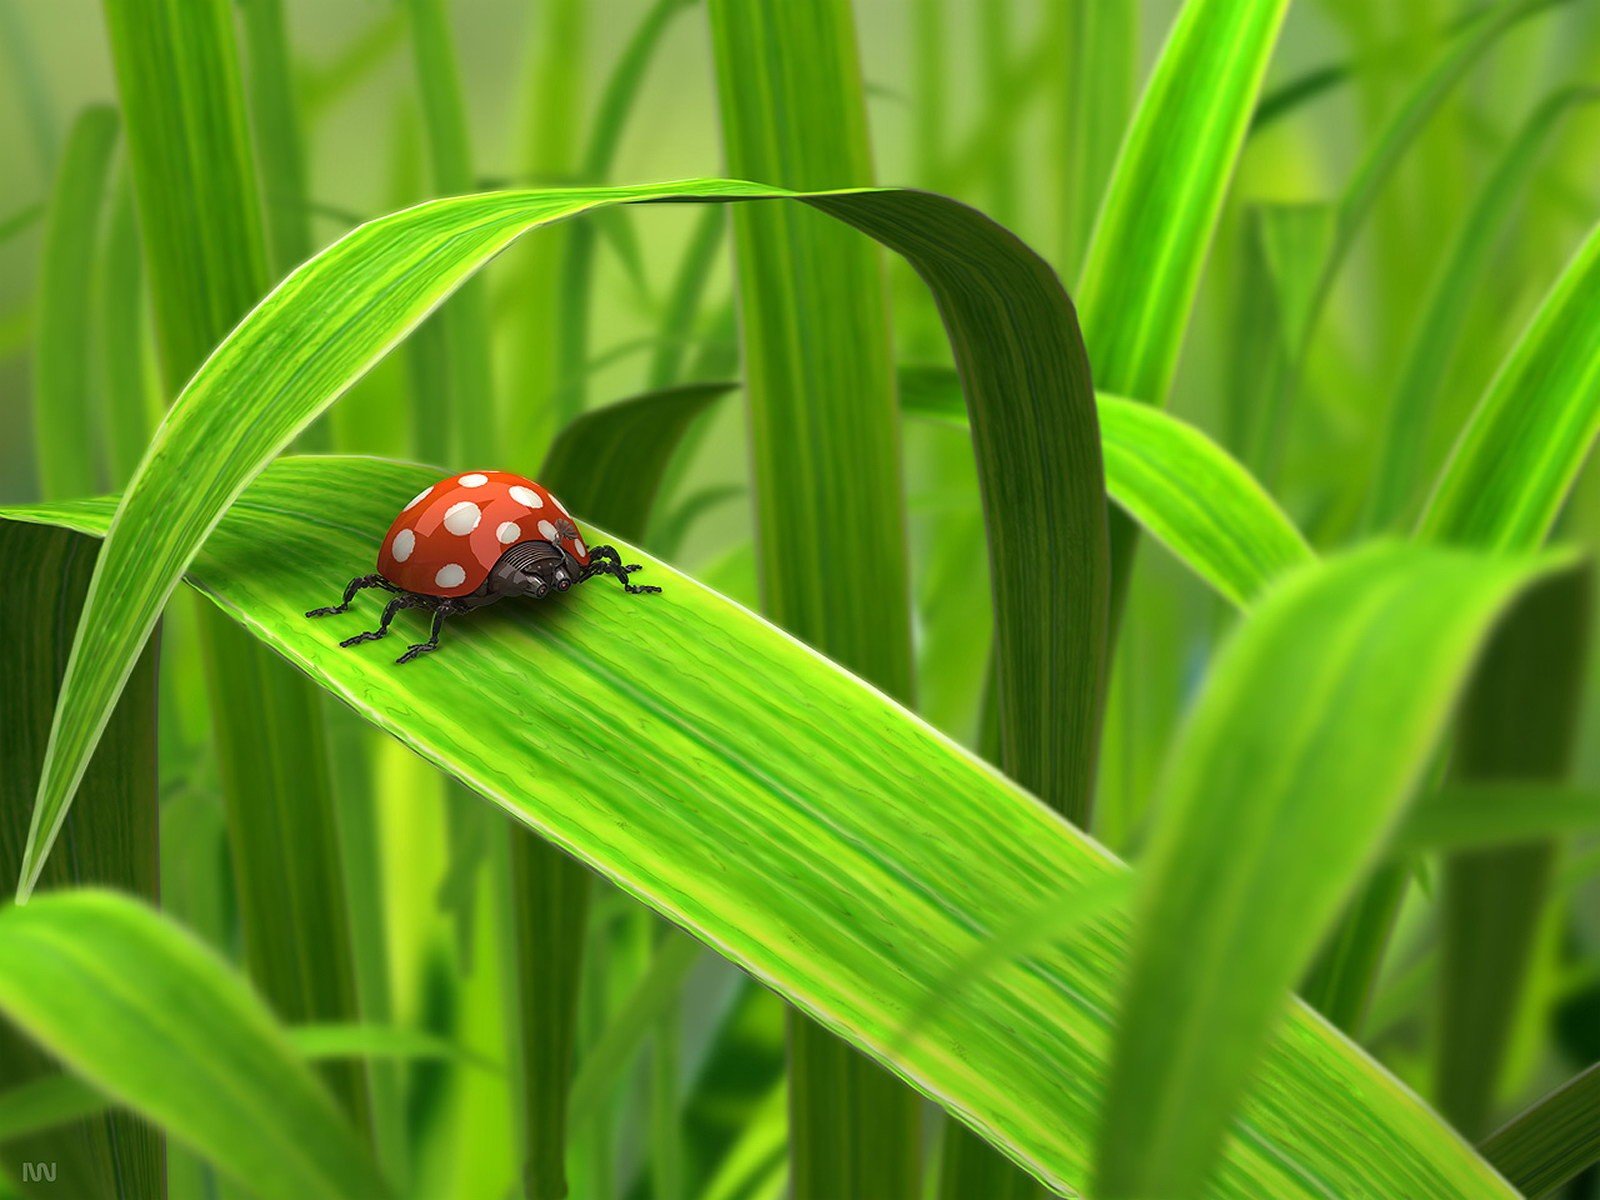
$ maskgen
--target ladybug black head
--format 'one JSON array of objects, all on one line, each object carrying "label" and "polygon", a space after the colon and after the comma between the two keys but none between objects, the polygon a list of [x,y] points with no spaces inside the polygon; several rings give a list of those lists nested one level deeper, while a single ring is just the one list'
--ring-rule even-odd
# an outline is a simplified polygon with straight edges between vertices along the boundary
[{"label": "ladybug black head", "polygon": [[488,582],[489,589],[500,595],[523,595],[543,599],[553,591],[566,592],[580,579],[580,570],[561,548],[547,541],[538,540],[521,543],[511,547],[504,552],[491,572]]}]

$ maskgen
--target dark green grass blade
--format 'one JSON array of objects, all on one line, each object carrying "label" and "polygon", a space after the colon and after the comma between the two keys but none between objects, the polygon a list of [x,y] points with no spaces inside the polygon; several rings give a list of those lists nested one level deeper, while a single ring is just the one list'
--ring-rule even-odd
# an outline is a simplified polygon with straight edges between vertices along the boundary
[{"label": "dark green grass blade", "polygon": [[[1442,889],[1442,938],[1436,1104],[1458,1129],[1475,1140],[1492,1128],[1494,1108],[1555,868],[1555,844],[1549,842],[1457,854],[1446,863]],[[1556,784],[1568,777],[1577,745],[1593,597],[1587,572],[1572,572],[1531,592],[1500,629],[1484,658],[1460,717],[1450,769],[1462,781],[1530,780]]]},{"label": "dark green grass blade", "polygon": [[1197,1196],[1212,1178],[1230,1116],[1259,1068],[1258,1054],[1283,1015],[1288,991],[1310,960],[1319,938],[1355,889],[1424,771],[1480,644],[1515,594],[1550,564],[1384,543],[1298,573],[1271,594],[1219,659],[1169,762],[1160,797],[1161,817],[1144,865],[1135,945],[1105,1110],[1096,1193],[1108,1196]]},{"label": "dark green grass blade", "polygon": [[[225,0],[106,0],[105,10],[152,300],[165,395],[175,396],[231,326],[265,294],[270,279],[257,181],[237,57],[233,6]],[[225,622],[206,612],[201,621],[210,714],[227,814],[245,957],[254,980],[281,1015],[294,1021],[349,1020],[357,1016],[347,911],[316,691]],[[360,1070],[341,1063],[326,1072],[350,1110],[364,1120],[367,1093]],[[148,454],[135,479],[152,470]]]},{"label": "dark green grass blade", "polygon": [[[303,618],[305,605],[339,583],[436,469],[345,458],[277,463],[232,507],[193,566],[195,581],[349,703],[519,819],[614,879],[857,1045],[870,1049],[1058,1188],[1084,1186],[1126,958],[1125,922],[1109,917],[1022,963],[1006,964],[945,1009],[901,1059],[888,1058],[895,1033],[952,968],[1051,892],[1104,877],[1116,864],[1082,834],[888,700],[749,613],[624,545],[667,591],[651,598],[587,586],[562,606],[498,608],[451,632],[447,645],[398,686],[392,658],[338,648],[344,630]],[[1217,1196],[1368,1195],[1475,1198],[1509,1193],[1424,1106],[1303,1008],[1294,1005],[1227,1148]],[[116,507],[106,502],[30,510],[28,519],[62,519],[103,534]],[[1333,1146],[1321,1135],[1333,1123],[1353,1132]],[[547,765],[584,761],[581,776]],[[273,552],[288,540],[305,550],[293,556]]]},{"label": "dark green grass blade", "polygon": [[34,430],[41,489],[47,498],[93,494],[105,485],[96,468],[93,394],[96,382],[85,317],[92,309],[94,255],[101,212],[107,195],[110,163],[119,131],[116,111],[106,106],[91,106],[78,117],[69,135],[50,203],[40,270],[34,361]]},{"label": "dark green grass blade", "polygon": [[1552,1091],[1484,1140],[1480,1147],[1483,1154],[1520,1193],[1533,1200],[1548,1196],[1600,1159],[1600,1064],[1588,1069]]},{"label": "dark green grass blade", "polygon": [[[1108,496],[1190,569],[1232,603],[1246,608],[1255,602],[1270,582],[1314,557],[1303,536],[1251,474],[1196,427],[1149,406],[1102,394],[1096,398]],[[902,407],[909,413],[964,429],[969,425],[955,373],[946,368],[911,367],[901,369]]]},{"label": "dark green grass blade", "polygon": [[109,892],[82,890],[44,896],[29,905],[0,909],[0,1011],[84,1078],[191,1146],[256,1195],[294,1200],[323,1195],[383,1197],[388,1191],[332,1101],[298,1058],[261,1000],[207,947],[141,904]]},{"label": "dark green grass blade", "polygon": [[[0,578],[0,605],[9,629],[0,652],[0,711],[7,715],[0,729],[0,869],[9,872],[20,864],[26,840],[26,813],[45,754],[49,728],[44,714],[53,704],[70,649],[75,613],[84,599],[93,565],[93,547],[59,530],[8,524],[0,527],[0,554],[23,567]],[[79,804],[62,829],[62,853],[48,864],[40,888],[95,883],[151,898],[157,896],[156,646],[145,650],[89,766]],[[73,1125],[17,1140],[0,1138],[0,1163],[15,1173],[22,1162],[56,1162],[60,1191],[85,1196],[117,1195],[119,1186],[132,1195],[160,1195],[164,1170],[164,1142],[152,1128],[127,1116],[76,1113]],[[58,1068],[12,1026],[0,1021],[0,1090],[40,1084]]]},{"label": "dark green grass blade", "polygon": [[1430,851],[1479,849],[1536,842],[1600,829],[1600,792],[1575,786],[1516,781],[1498,783],[1452,784],[1411,808],[1390,844],[1391,853],[1401,857]]},{"label": "dark green grass blade", "polygon": [[[762,610],[776,624],[905,703],[915,693],[908,548],[886,274],[881,249],[801,206],[744,207],[731,214]],[[784,0],[707,0],[724,154],[731,173],[795,188],[868,186],[874,179],[865,94],[851,0],[794,5]],[[792,1014],[789,1034],[790,1188],[796,1200],[855,1195],[911,1200],[918,1190],[921,1105],[912,1092],[801,1014]],[[1087,812],[1087,791],[1074,798]]]}]

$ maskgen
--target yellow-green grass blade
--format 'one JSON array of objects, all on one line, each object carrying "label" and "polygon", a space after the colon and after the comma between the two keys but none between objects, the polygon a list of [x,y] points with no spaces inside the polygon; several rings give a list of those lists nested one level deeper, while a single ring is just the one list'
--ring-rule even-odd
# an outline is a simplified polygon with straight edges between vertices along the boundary
[{"label": "yellow-green grass blade", "polygon": [[[779,626],[904,702],[914,691],[910,569],[886,271],[881,248],[803,206],[743,206],[731,218],[762,612]],[[852,0],[793,5],[784,0],[707,0],[725,162],[733,175],[800,189],[869,186],[875,177]],[[796,1200],[862,1195],[911,1200],[918,1191],[921,1110],[916,1095],[820,1027],[793,1013],[788,1036],[791,1188]],[[1027,769],[1049,768],[1040,759],[1007,765],[1050,801],[1086,815],[1090,798],[1087,786],[1059,793]]]},{"label": "yellow-green grass blade", "polygon": [[71,128],[50,201],[39,277],[34,362],[34,430],[41,490],[46,497],[91,495],[105,486],[97,468],[94,428],[95,358],[86,344],[84,315],[92,309],[94,257],[101,211],[107,195],[110,164],[119,133],[116,110],[101,104],[84,109]]},{"label": "yellow-green grass blade", "polygon": [[1551,529],[1600,429],[1600,228],[1596,228],[1565,268],[1479,404],[1443,470],[1418,525],[1418,534],[1427,539],[1514,550],[1539,544]]},{"label": "yellow-green grass blade", "polygon": [[1076,292],[1099,388],[1157,406],[1165,402],[1200,277],[1289,0],[1188,0],[1178,17],[1144,91],[1108,185]]},{"label": "yellow-green grass blade", "polygon": [[1600,829],[1600,792],[1578,786],[1520,781],[1453,783],[1413,806],[1390,842],[1390,853],[1399,858],[1432,851],[1479,849],[1543,841]]},{"label": "yellow-green grass blade", "polygon": [[1483,1141],[1481,1151],[1528,1200],[1539,1200],[1556,1192],[1561,1186],[1600,1159],[1600,1065],[1593,1066],[1551,1091]]},{"label": "yellow-green grass blade", "polygon": [[[347,628],[305,620],[302,611],[365,561],[400,507],[437,471],[360,458],[277,462],[230,509],[192,565],[191,581],[323,685],[514,817],[608,876],[854,1044],[873,1052],[1042,1178],[1063,1190],[1085,1187],[1127,954],[1126,922],[1113,915],[1019,963],[1005,963],[942,1010],[900,1058],[887,1059],[902,1022],[956,966],[1053,890],[1090,883],[1120,869],[1107,854],[1049,810],[869,687],[751,614],[624,545],[666,592],[643,598],[588,584],[562,605],[500,606],[453,630],[443,649],[403,677],[389,656],[339,648]],[[1424,1106],[1303,1007],[1293,1006],[1259,1073],[1260,1085],[1240,1115],[1212,1192],[1220,1196],[1400,1195],[1444,1198],[1508,1196],[1510,1192]],[[112,524],[112,500],[8,511],[8,519],[61,521],[98,536]],[[1352,1133],[1333,1144],[1324,1135],[1334,1125]],[[549,763],[584,763],[579,775]]]},{"label": "yellow-green grass blade", "polygon": [[[360,227],[293,274],[217,349],[172,408],[127,496],[124,512],[102,558],[64,692],[21,890],[31,882],[129,662],[199,543],[252,476],[472,271],[525,231],[609,202],[780,197],[786,194],[751,184],[706,181],[630,188],[493,194],[432,202]],[[909,256],[941,299],[971,405],[979,463],[987,463],[986,503],[1008,701],[1031,720],[1019,735],[1039,746],[1078,746],[1091,761],[1104,620],[1102,493],[1092,406],[1075,400],[1083,377],[1080,349],[1071,340],[1070,307],[1049,269],[1012,237],[963,206],[920,192],[863,191],[813,195],[803,201],[868,231]],[[1062,762],[1057,769],[1076,777],[1083,766]]]},{"label": "yellow-green grass blade", "polygon": [[[7,716],[0,733],[0,871],[11,872],[20,864],[27,832],[26,814],[49,739],[46,712],[53,704],[93,565],[93,548],[74,535],[45,527],[8,524],[0,528],[0,554],[27,567],[0,577],[0,605],[10,630],[0,654],[0,708]],[[156,646],[145,651],[95,753],[84,782],[81,801],[62,830],[62,853],[48,864],[41,889],[94,883],[153,898],[159,893],[156,743]],[[59,1189],[81,1195],[158,1194],[165,1146],[156,1130],[123,1115],[79,1120],[67,1127],[17,1139],[0,1139],[0,1163],[14,1171],[23,1162],[57,1162]],[[0,1020],[0,1088],[30,1087],[57,1070],[56,1065],[12,1026]]]},{"label": "yellow-green grass blade", "polygon": [[84,1079],[192,1147],[257,1196],[298,1200],[319,1195],[382,1196],[388,1191],[334,1102],[302,1063],[267,1008],[213,951],[147,907],[117,893],[78,889],[41,897],[29,905],[0,909],[0,1011]]},{"label": "yellow-green grass blade", "polygon": [[1311,960],[1319,939],[1380,853],[1383,841],[1426,769],[1475,656],[1498,615],[1553,562],[1381,542],[1297,573],[1272,592],[1222,653],[1173,751],[1159,792],[1160,820],[1143,866],[1133,952],[1100,1138],[1096,1193],[1108,1196],[1195,1196],[1227,1174],[1216,1158],[1237,1105],[1260,1070],[1260,1052],[1283,1018],[1288,991]]},{"label": "yellow-green grass blade", "polygon": [[[398,1026],[333,1024],[291,1027],[282,1030],[291,1047],[308,1061],[336,1058],[390,1058],[404,1060],[446,1060],[496,1073],[500,1068],[471,1050],[425,1031]],[[74,1075],[50,1074],[0,1093],[0,1144],[101,1113],[111,1106],[111,1101],[91,1085]]]},{"label": "yellow-green grass blade", "polygon": [[[1101,394],[1096,399],[1108,497],[1223,597],[1242,608],[1252,605],[1273,580],[1314,558],[1312,551],[1291,520],[1243,466],[1196,427],[1160,411],[1123,398]],[[914,367],[901,369],[902,406],[908,413],[967,429],[968,421],[954,373],[945,368]]]},{"label": "yellow-green grass blade", "polygon": [[[164,395],[176,396],[231,326],[266,293],[270,281],[258,185],[239,69],[233,6],[225,0],[105,0],[105,13],[155,320]],[[318,698],[313,688],[209,611],[200,624],[210,717],[227,816],[244,954],[254,980],[278,1011],[291,1021],[347,1020],[357,1016],[344,880],[341,872]],[[353,1113],[364,1113],[367,1093],[359,1070],[341,1063],[326,1072]],[[134,478],[149,473],[154,450],[149,450]]]},{"label": "yellow-green grass blade", "polygon": [[1413,516],[1434,401],[1443,387],[1472,303],[1525,187],[1534,176],[1533,167],[1550,136],[1573,110],[1600,99],[1600,92],[1587,88],[1566,88],[1553,95],[1537,108],[1512,140],[1454,238],[1434,282],[1421,324],[1413,338],[1390,408],[1367,515],[1371,526],[1383,527]]}]

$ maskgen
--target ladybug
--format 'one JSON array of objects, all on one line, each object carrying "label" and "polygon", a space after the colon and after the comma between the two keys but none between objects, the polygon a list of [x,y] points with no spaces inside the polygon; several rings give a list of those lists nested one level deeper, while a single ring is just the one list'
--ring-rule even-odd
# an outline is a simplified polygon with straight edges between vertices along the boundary
[{"label": "ladybug", "polygon": [[392,619],[404,608],[424,608],[434,614],[429,640],[409,647],[397,661],[402,664],[437,648],[444,619],[490,604],[506,596],[530,596],[538,600],[600,574],[614,575],[630,594],[659,593],[660,587],[632,585],[627,576],[640,566],[623,564],[617,551],[609,546],[586,546],[575,523],[560,502],[540,484],[508,471],[474,471],[448,477],[424,489],[402,509],[383,540],[377,559],[378,573],[352,579],[339,604],[308,611],[305,616],[315,618],[347,612],[359,590],[378,587],[396,594],[385,607],[378,628],[345,639],[340,646],[348,647],[387,636]]}]

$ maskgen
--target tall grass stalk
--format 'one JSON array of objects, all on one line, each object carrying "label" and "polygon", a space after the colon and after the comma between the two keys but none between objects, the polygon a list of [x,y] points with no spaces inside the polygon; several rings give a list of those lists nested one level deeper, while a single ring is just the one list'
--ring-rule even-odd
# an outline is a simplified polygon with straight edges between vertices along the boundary
[{"label": "tall grass stalk", "polygon": [[1062,0],[1051,6],[1047,33],[1059,68],[1052,74],[1054,157],[1059,169],[1060,244],[1056,261],[1064,279],[1076,278],[1104,190],[1136,98],[1141,17],[1137,0]]},{"label": "tall grass stalk", "polygon": [[[807,211],[743,208],[733,215],[764,609],[781,625],[903,700],[913,692],[909,592],[897,417],[884,274],[877,252],[856,236]],[[848,0],[794,7],[779,0],[713,0],[709,7],[726,159],[734,175],[791,187],[838,187],[871,183],[872,166],[853,18]],[[854,1195],[909,1198],[916,1193],[919,1102],[908,1088],[796,1013],[790,1023],[791,1188],[797,1200]],[[790,114],[780,137],[768,116],[777,110]]]},{"label": "tall grass stalk", "polygon": [[[195,367],[266,290],[268,279],[261,212],[238,72],[231,6],[221,0],[185,5],[181,11],[151,0],[107,0],[106,9],[167,393],[174,396]],[[218,759],[223,781],[244,946],[252,976],[280,1014],[291,1020],[353,1020],[357,1015],[347,911],[317,705],[309,685],[218,615],[208,612],[201,621]],[[367,1091],[361,1071],[345,1063],[324,1072],[359,1124],[367,1119]]]}]

